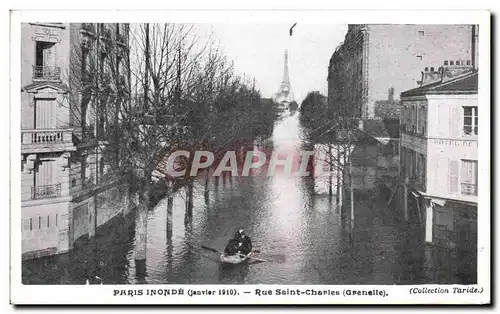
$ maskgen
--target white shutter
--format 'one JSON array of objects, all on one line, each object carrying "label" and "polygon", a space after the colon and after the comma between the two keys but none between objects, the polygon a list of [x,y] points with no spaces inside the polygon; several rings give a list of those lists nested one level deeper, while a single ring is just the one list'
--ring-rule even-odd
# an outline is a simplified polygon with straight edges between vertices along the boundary
[{"label": "white shutter", "polygon": [[458,161],[456,160],[449,160],[448,167],[449,194],[450,193],[454,194],[458,193],[459,175],[459,168]]},{"label": "white shutter", "polygon": [[461,136],[462,123],[461,114],[461,108],[459,107],[451,107],[450,109],[449,128],[450,136],[454,137],[458,137]]},{"label": "white shutter", "polygon": [[56,129],[56,113],[57,115],[56,107],[56,103],[54,99],[36,99],[35,106],[36,114],[35,129]]},{"label": "white shutter", "polygon": [[55,178],[54,165],[54,161],[48,160],[44,160],[39,164],[37,173],[36,178],[36,186],[50,185],[54,184]]}]

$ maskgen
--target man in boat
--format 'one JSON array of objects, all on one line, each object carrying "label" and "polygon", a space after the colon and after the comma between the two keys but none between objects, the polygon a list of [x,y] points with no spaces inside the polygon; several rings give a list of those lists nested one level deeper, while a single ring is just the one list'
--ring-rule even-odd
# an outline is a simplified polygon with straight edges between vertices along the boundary
[{"label": "man in boat", "polygon": [[233,238],[232,240],[231,238],[225,248],[224,253],[227,256],[231,256],[239,253],[239,244],[238,240]]},{"label": "man in boat", "polygon": [[250,237],[248,237],[245,233],[243,229],[241,229],[235,232],[233,239],[234,239],[239,242],[238,243],[238,249],[239,253],[245,255],[249,254],[252,250],[252,243]]}]

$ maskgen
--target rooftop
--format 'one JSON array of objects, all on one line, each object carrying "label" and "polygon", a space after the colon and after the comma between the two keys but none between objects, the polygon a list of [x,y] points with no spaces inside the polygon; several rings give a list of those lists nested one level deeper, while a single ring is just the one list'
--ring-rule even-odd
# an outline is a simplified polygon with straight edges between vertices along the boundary
[{"label": "rooftop", "polygon": [[416,88],[405,91],[401,93],[401,97],[419,96],[433,94],[477,94],[478,90],[478,72],[474,70],[461,75],[448,80],[443,82],[443,80],[435,82]]}]

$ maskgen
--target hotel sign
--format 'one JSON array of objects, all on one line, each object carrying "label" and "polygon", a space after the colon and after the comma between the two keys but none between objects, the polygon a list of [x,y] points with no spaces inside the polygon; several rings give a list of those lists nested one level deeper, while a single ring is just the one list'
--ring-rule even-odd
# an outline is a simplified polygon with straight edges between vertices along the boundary
[{"label": "hotel sign", "polygon": [[433,144],[440,145],[440,146],[457,147],[472,147],[477,145],[477,141],[465,140],[457,140],[439,139],[433,139]]}]

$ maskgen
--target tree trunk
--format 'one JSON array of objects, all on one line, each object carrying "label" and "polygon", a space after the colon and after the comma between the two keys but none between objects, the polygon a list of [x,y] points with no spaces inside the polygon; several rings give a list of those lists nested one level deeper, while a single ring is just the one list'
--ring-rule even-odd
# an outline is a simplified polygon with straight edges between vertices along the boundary
[{"label": "tree trunk", "polygon": [[336,193],[336,202],[337,208],[340,204],[340,197],[341,199],[340,190],[340,180],[341,182],[339,167],[341,167],[340,164],[340,153],[337,149],[337,154],[336,158],[337,162],[336,177],[337,175]]},{"label": "tree trunk", "polygon": [[351,225],[351,230],[355,229],[354,228],[354,202],[353,183],[352,164],[351,148],[351,144],[350,135],[349,136],[349,171],[350,191],[350,199]]},{"label": "tree trunk", "polygon": [[329,155],[328,153],[329,159],[329,199],[331,199],[333,194],[333,189],[332,184],[333,184],[332,180],[333,162],[332,150],[331,143],[329,143],[328,147],[329,151]]},{"label": "tree trunk", "polygon": [[192,216],[193,206],[193,181],[190,180],[187,184],[186,187],[186,215],[190,217]]},{"label": "tree trunk", "polygon": [[[347,155],[347,152],[344,146],[343,153],[343,163],[342,172],[341,177],[342,175],[342,180],[343,184],[342,185],[342,190],[341,195],[343,198],[346,187],[345,185],[346,177]],[[342,198],[341,203],[341,214],[342,218],[346,218],[347,216],[347,205],[345,204],[344,203]]]},{"label": "tree trunk", "polygon": [[167,240],[171,240],[173,232],[173,228],[172,230],[173,224],[173,196],[171,192],[170,193],[167,199],[167,209],[166,222],[166,226]]},{"label": "tree trunk", "polygon": [[209,167],[206,169],[206,173],[204,187],[204,198],[206,203],[208,203],[209,199],[209,185],[210,181],[211,167]]},{"label": "tree trunk", "polygon": [[140,191],[140,202],[137,208],[136,224],[135,233],[135,259],[140,261],[146,259],[147,237],[147,220],[149,199],[150,197],[149,184],[147,181],[142,187],[142,191]]},{"label": "tree trunk", "polygon": [[147,235],[147,206],[144,204],[140,204],[137,209],[136,223],[135,230],[135,260],[146,260]]}]

